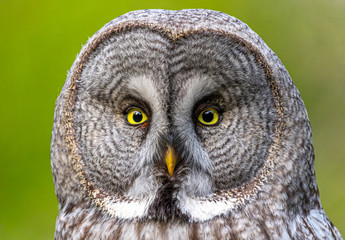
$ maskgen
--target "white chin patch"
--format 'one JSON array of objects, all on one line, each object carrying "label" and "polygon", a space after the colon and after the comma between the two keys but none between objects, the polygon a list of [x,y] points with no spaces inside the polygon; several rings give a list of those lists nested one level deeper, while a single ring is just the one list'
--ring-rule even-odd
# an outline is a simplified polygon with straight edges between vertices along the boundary
[{"label": "white chin patch", "polygon": [[138,218],[142,218],[146,216],[148,211],[149,207],[153,200],[153,198],[145,198],[139,200],[135,199],[127,200],[113,200],[107,199],[103,202],[102,207],[110,214],[115,217],[128,220]]},{"label": "white chin patch", "polygon": [[225,200],[226,199],[222,198],[217,199],[215,196],[212,200],[210,197],[201,198],[197,199],[189,197],[184,194],[178,194],[179,206],[182,213],[190,216],[192,221],[206,221],[220,215],[225,214],[229,212],[236,207],[239,203],[238,199],[236,199],[229,197]]}]

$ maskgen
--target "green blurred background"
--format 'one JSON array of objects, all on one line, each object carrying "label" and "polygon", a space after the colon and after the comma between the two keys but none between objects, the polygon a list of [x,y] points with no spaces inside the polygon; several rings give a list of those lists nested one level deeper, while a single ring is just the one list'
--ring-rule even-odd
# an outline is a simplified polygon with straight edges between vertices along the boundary
[{"label": "green blurred background", "polygon": [[112,19],[131,10],[153,8],[175,9],[188,8],[207,8],[221,11],[239,18],[256,31],[280,58],[286,67],[300,91],[308,111],[312,127],[314,144],[316,155],[316,175],[320,191],[322,204],[327,214],[340,231],[345,235],[345,111],[345,0],[339,0],[278,0],[251,1],[247,0],[206,0],[190,1],[186,0],[126,1],[49,1],[0,0],[0,166],[0,239],[53,239],[55,221],[58,211],[58,203],[55,196],[52,176],[50,169],[50,142],[55,102],[64,83],[68,71],[81,47],[95,32]]}]

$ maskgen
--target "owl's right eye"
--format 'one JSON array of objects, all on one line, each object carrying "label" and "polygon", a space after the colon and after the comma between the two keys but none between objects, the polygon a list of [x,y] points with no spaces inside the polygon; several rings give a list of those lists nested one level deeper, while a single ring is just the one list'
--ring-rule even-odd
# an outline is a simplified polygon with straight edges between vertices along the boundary
[{"label": "owl's right eye", "polygon": [[139,125],[144,123],[147,122],[148,118],[144,111],[139,108],[131,108],[127,113],[126,118],[127,122],[131,125]]}]

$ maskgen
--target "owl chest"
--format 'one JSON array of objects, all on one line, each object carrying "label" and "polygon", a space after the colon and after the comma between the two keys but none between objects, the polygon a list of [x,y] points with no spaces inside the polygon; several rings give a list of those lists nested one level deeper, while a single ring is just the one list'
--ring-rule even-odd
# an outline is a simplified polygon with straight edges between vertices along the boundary
[{"label": "owl chest", "polygon": [[177,220],[172,222],[154,221],[120,221],[106,217],[102,214],[91,211],[87,212],[80,209],[75,212],[67,213],[60,213],[58,217],[56,226],[55,239],[101,239],[146,240],[150,239],[159,240],[194,239],[212,240],[221,239],[267,239],[267,233],[255,224],[251,224],[249,220],[243,219],[235,222],[225,217],[216,218],[206,222],[198,223],[181,222]]}]

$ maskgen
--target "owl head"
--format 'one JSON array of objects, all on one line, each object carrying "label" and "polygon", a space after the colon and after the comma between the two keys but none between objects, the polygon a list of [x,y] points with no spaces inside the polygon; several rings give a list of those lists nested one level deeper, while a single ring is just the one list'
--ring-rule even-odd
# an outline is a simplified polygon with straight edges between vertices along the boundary
[{"label": "owl head", "polygon": [[286,70],[278,58],[259,36],[245,24],[235,18],[222,13],[208,10],[183,10],[179,11],[143,10],[126,14],[110,22],[95,34],[82,49],[71,69],[56,105],[51,153],[52,169],[56,191],[61,211],[72,211],[75,207],[97,212],[106,218],[127,221],[169,221],[204,222],[222,216],[248,216],[254,213],[286,210],[290,214],[298,214],[320,206],[314,174],[314,157],[310,126],[305,107],[299,93]]}]

